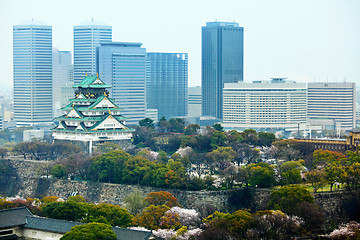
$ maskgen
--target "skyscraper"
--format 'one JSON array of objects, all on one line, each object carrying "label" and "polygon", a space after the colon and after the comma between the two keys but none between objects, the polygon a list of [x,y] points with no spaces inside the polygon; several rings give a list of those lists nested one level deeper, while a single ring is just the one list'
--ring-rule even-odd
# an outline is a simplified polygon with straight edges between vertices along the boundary
[{"label": "skyscraper", "polygon": [[168,119],[172,117],[181,116],[187,116],[188,88],[188,53],[147,53],[146,72],[146,94],[147,108],[154,109],[158,109],[158,117],[160,118],[164,116]]},{"label": "skyscraper", "polygon": [[239,23],[221,22],[209,22],[205,24],[207,25],[202,27],[202,115],[215,117],[222,120],[222,115],[223,103],[222,103],[224,83],[235,83],[243,80],[243,27],[239,27]]},{"label": "skyscraper", "polygon": [[111,43],[105,43],[98,47],[98,58],[97,71],[103,81],[112,86],[110,91],[111,97],[115,99],[115,103],[121,108],[123,108],[122,114],[126,117],[131,118],[126,122],[129,124],[136,124],[145,117],[146,107],[146,94],[145,89],[146,67],[146,49],[141,47],[142,43],[113,42]]},{"label": "skyscraper", "polygon": [[71,57],[72,57],[70,51],[59,51],[55,48],[53,48],[52,59],[52,70],[53,102],[53,118],[61,115],[61,108],[65,106],[68,100],[73,95],[73,91],[72,87],[73,83],[73,67]]},{"label": "skyscraper", "polygon": [[85,77],[86,73],[92,75],[96,75],[96,49],[101,43],[112,42],[112,27],[103,25],[96,25],[93,21],[87,25],[74,26],[74,81],[77,85]]},{"label": "skyscraper", "polygon": [[52,122],[52,27],[47,25],[38,25],[34,22],[24,25],[17,25],[13,26],[13,67],[14,101],[14,118],[17,122],[17,125],[33,125],[37,123]]}]

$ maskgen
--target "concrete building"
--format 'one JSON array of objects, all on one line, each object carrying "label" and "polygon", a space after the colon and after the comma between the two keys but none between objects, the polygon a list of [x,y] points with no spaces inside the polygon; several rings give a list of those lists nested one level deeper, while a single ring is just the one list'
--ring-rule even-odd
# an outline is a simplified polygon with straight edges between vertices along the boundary
[{"label": "concrete building", "polygon": [[187,115],[188,89],[188,53],[160,53],[153,52],[147,53],[146,72],[146,94],[147,108],[154,109],[158,109],[158,114],[159,118],[164,117],[167,119],[174,117],[185,116]]},{"label": "concrete building", "polygon": [[111,92],[111,96],[115,99],[115,103],[124,109],[121,113],[130,119],[126,122],[129,124],[136,124],[141,120],[145,118],[146,108],[146,91],[145,87],[146,71],[146,49],[141,47],[142,43],[113,42],[111,43],[105,43],[98,47],[98,59],[97,70],[103,81],[112,86]]},{"label": "concrete building", "polygon": [[201,87],[199,86],[195,87],[189,87],[188,90],[188,116],[191,117],[200,117],[201,115]]},{"label": "concrete building", "polygon": [[224,128],[231,129],[237,129],[242,130],[250,128],[257,130],[268,131],[275,131],[279,130],[294,131],[298,129],[300,124],[305,124],[307,115],[306,112],[306,94],[307,89],[305,83],[299,83],[281,78],[272,78],[272,81],[255,81],[251,83],[240,82],[238,83],[226,83],[224,89],[224,116],[222,124]]},{"label": "concrete building", "polygon": [[202,28],[202,110],[202,115],[214,117],[222,120],[223,114],[223,91],[224,83],[235,83],[243,80],[243,27],[239,27],[239,24],[234,22],[209,22],[204,26]]},{"label": "concrete building", "polygon": [[90,75],[96,75],[96,49],[101,43],[112,42],[112,26],[101,25],[93,21],[92,21],[84,25],[74,26],[73,32],[74,36],[74,82],[77,84],[84,79],[86,73]]},{"label": "concrete building", "polygon": [[70,51],[59,51],[55,48],[53,48],[52,59],[52,81],[53,103],[53,118],[62,114],[61,109],[67,102],[73,94],[72,84],[74,83],[73,74],[72,56]]},{"label": "concrete building", "polygon": [[355,127],[355,113],[356,115],[355,106],[356,108],[355,99],[355,93],[356,87],[355,83],[317,82],[314,83],[308,83],[308,100],[307,107],[308,121],[310,125],[321,125],[325,129],[344,131],[349,131]]},{"label": "concrete building", "polygon": [[14,118],[18,126],[29,126],[41,123],[52,123],[52,27],[47,25],[39,25],[41,23],[31,22],[27,24],[13,26],[13,69],[14,103]]}]

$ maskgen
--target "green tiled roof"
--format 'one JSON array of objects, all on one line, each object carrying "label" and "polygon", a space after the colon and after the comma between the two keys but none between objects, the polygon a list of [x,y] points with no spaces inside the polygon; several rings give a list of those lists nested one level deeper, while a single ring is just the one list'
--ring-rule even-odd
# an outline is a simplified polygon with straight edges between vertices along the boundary
[{"label": "green tiled roof", "polygon": [[[64,116],[66,115],[62,115],[62,116],[55,118],[56,119],[60,121],[65,121],[69,120],[74,121],[99,121],[103,119],[104,118],[104,116],[95,117],[91,117],[75,118],[68,118]],[[122,116],[114,116],[113,114],[113,117],[119,121],[125,120],[129,119],[129,118]],[[105,115],[105,119],[106,117]]]},{"label": "green tiled roof", "polygon": [[[79,88],[77,87],[86,88],[111,88],[111,86],[104,83],[98,76],[92,75],[87,75],[79,84],[75,84],[74,83],[73,88]],[[92,84],[98,79],[102,82],[100,83]]]}]

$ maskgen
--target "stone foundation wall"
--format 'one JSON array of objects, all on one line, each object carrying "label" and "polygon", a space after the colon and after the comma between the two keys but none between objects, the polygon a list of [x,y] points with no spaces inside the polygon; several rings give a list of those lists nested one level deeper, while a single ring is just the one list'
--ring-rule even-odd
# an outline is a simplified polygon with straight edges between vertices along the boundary
[{"label": "stone foundation wall", "polygon": [[[16,171],[18,176],[14,177],[18,181],[15,187],[10,191],[12,196],[29,197],[34,197],[41,198],[45,196],[57,196],[66,199],[70,196],[76,194],[82,195],[86,199],[97,204],[101,202],[121,205],[125,197],[130,193],[136,190],[141,191],[145,197],[151,192],[158,191],[167,191],[173,194],[181,205],[186,208],[192,208],[199,209],[205,205],[211,206],[220,211],[232,211],[244,208],[254,211],[263,210],[267,209],[271,191],[270,189],[250,189],[218,191],[189,191],[138,186],[139,185],[113,184],[83,181],[61,180],[46,178],[41,178],[35,174],[37,169],[45,162],[37,161],[26,161],[19,159],[12,159],[10,160]],[[332,222],[336,224],[340,222],[347,222],[351,219],[359,218],[360,214],[360,190],[355,191],[342,191],[319,193],[314,194],[315,199],[315,203],[319,205],[325,214],[328,222]]]}]

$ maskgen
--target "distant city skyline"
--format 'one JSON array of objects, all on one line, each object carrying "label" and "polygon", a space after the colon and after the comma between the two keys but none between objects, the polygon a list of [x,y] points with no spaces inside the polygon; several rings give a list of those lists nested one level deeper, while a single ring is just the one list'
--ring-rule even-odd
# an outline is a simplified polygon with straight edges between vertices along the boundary
[{"label": "distant city skyline", "polygon": [[53,46],[62,51],[73,51],[73,26],[80,25],[87,20],[102,21],[113,28],[113,41],[142,42],[144,47],[150,52],[185,52],[189,54],[189,86],[201,85],[201,27],[208,22],[217,20],[230,22],[235,21],[244,28],[244,81],[260,80],[272,77],[285,77],[301,82],[323,81],[336,82],[355,82],[360,83],[360,70],[358,66],[360,61],[360,30],[357,25],[360,21],[360,1],[354,0],[339,1],[335,0],[304,1],[266,0],[247,1],[243,0],[230,0],[220,6],[217,1],[187,1],[175,2],[160,0],[149,1],[137,0],[131,2],[121,3],[112,0],[103,4],[94,5],[95,1],[73,1],[65,0],[58,4],[43,0],[26,1],[22,0],[0,1],[0,11],[2,18],[0,25],[2,36],[0,43],[1,54],[0,61],[1,80],[2,90],[12,88],[13,83],[12,60],[12,26],[33,19],[41,21],[53,27]]}]

